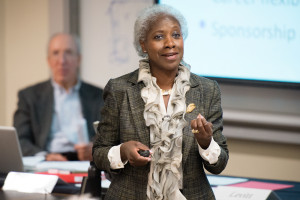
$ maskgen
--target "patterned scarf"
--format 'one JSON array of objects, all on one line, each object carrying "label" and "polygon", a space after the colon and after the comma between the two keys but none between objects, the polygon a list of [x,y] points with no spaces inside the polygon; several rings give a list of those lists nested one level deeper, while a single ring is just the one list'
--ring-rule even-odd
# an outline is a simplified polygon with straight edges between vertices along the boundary
[{"label": "patterned scarf", "polygon": [[190,76],[190,72],[188,68],[180,64],[178,72],[174,82],[173,89],[174,94],[172,99],[169,103],[172,107],[173,112],[171,116],[167,115],[163,116],[159,108],[160,100],[160,89],[156,82],[156,78],[151,75],[149,63],[148,59],[140,60],[139,79],[138,81],[144,81],[145,86],[141,91],[141,96],[145,103],[144,117],[146,122],[146,125],[150,127],[150,142],[153,153],[148,180],[147,191],[147,199],[156,200],[164,200],[169,199],[184,200],[186,199],[179,190],[182,183],[182,167],[181,163],[182,159],[182,132],[187,123],[184,118],[184,115],[186,111],[185,94],[190,88],[190,84],[189,80]]}]

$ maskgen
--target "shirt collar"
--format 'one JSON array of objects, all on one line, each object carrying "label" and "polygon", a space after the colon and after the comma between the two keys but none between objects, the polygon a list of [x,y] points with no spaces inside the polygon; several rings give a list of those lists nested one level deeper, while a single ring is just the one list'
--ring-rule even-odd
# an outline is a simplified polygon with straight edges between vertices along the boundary
[{"label": "shirt collar", "polygon": [[[61,92],[66,92],[65,88],[64,88],[57,83],[55,82],[53,78],[51,78],[51,83],[54,89],[55,90]],[[78,80],[76,84],[75,86],[74,84],[74,86],[70,88],[70,93],[73,92],[78,92],[80,88],[81,84],[82,83],[80,79],[78,77],[77,81]]]}]

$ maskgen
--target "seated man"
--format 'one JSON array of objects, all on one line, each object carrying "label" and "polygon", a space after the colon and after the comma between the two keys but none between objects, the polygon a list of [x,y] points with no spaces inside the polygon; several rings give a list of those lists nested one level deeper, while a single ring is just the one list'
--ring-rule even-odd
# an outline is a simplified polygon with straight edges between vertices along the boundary
[{"label": "seated man", "polygon": [[67,161],[65,160],[92,160],[92,140],[94,135],[93,122],[100,120],[100,110],[103,104],[102,95],[103,90],[97,87],[91,85],[83,81],[79,77],[79,67],[81,58],[79,41],[73,36],[68,34],[60,33],[51,37],[48,46],[48,62],[51,73],[51,79],[34,85],[19,91],[18,96],[18,107],[14,115],[14,125],[17,129],[22,150],[24,156],[44,155],[47,160]]}]

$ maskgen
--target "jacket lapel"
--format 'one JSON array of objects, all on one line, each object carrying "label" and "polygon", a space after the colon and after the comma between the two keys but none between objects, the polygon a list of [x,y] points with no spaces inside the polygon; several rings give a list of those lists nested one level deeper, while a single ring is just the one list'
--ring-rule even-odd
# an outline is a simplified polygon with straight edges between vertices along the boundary
[{"label": "jacket lapel", "polygon": [[183,144],[182,148],[183,148],[182,152],[183,154],[182,163],[183,169],[185,164],[191,148],[195,143],[196,142],[193,134],[191,128],[190,124],[191,120],[196,119],[199,113],[203,113],[203,108],[198,106],[200,105],[204,105],[202,103],[203,100],[202,95],[202,91],[199,82],[197,82],[191,74],[191,76],[190,80],[191,86],[190,90],[186,93],[186,106],[187,108],[189,104],[193,103],[196,105],[195,109],[191,112],[185,114],[185,119],[188,123],[186,127],[183,130]]},{"label": "jacket lapel", "polygon": [[50,81],[46,82],[46,83],[44,88],[42,88],[43,92],[39,93],[41,94],[39,100],[35,103],[37,103],[37,110],[39,118],[40,124],[39,133],[37,133],[42,135],[39,138],[38,144],[40,144],[42,149],[43,147],[44,149],[48,137],[51,126],[53,112],[54,102],[53,89]]},{"label": "jacket lapel", "polygon": [[145,104],[140,94],[141,94],[141,90],[144,86],[144,83],[141,82],[137,83],[138,75],[138,71],[137,69],[131,78],[128,81],[132,83],[133,86],[127,89],[127,93],[129,101],[129,105],[131,109],[133,116],[133,120],[136,127],[139,138],[141,142],[142,143],[146,145],[150,148],[150,140],[149,127],[146,126],[145,121],[140,119],[144,119],[144,112]]},{"label": "jacket lapel", "polygon": [[[79,90],[79,94],[82,108],[82,112],[83,116],[86,120],[88,130],[89,138],[90,140],[92,137],[91,132],[92,134],[94,130],[91,130],[91,126],[88,123],[92,121],[92,117],[94,116],[91,116],[92,110],[95,103],[93,99],[93,95],[86,86],[84,82],[81,82],[81,86]],[[100,113],[100,110],[99,111]]]}]

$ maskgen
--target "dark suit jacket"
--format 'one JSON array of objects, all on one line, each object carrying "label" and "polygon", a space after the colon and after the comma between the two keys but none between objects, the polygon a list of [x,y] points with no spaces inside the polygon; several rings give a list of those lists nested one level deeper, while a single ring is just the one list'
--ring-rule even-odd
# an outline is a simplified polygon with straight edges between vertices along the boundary
[{"label": "dark suit jacket", "polygon": [[[23,155],[26,156],[31,156],[41,151],[45,151],[47,141],[50,131],[52,120],[52,115],[54,112],[54,96],[53,87],[50,80],[39,83],[24,89],[18,92],[18,107],[14,115],[14,127],[16,127],[18,133]],[[103,96],[103,90],[99,88],[81,81],[82,83],[79,92],[83,113],[83,115],[87,122],[88,132],[91,141],[94,135],[93,122],[99,120],[100,120],[100,110],[103,105],[102,94]]]},{"label": "dark suit jacket", "polygon": [[[136,200],[146,199],[146,190],[150,165],[139,167],[133,167],[129,164],[125,164],[125,168],[118,170],[111,170],[109,161],[107,156],[109,150],[112,146],[132,140],[138,141],[150,147],[150,136],[149,127],[146,126],[143,114],[145,104],[141,97],[141,90],[145,85],[141,82],[137,82],[138,76],[138,70],[131,73],[109,81],[104,90],[104,99],[105,103],[102,112],[102,119],[98,127],[93,149],[93,156],[96,166],[101,169],[113,174],[113,178],[109,188],[106,194],[106,199],[138,199]],[[185,115],[185,118],[189,124],[191,120],[196,118],[200,112],[208,121],[213,123],[213,134],[214,140],[221,146],[221,153],[217,163],[212,165],[202,159],[199,153],[196,140],[189,125],[183,129],[183,145],[182,150],[183,156],[182,160],[183,172],[183,188],[182,193],[189,199],[213,199],[215,198],[204,171],[203,166],[210,172],[216,174],[220,173],[225,167],[229,158],[226,139],[222,134],[223,125],[220,92],[217,82],[191,74],[190,80],[191,86],[190,90],[186,94],[186,105],[193,103],[197,106],[192,112]]]}]

